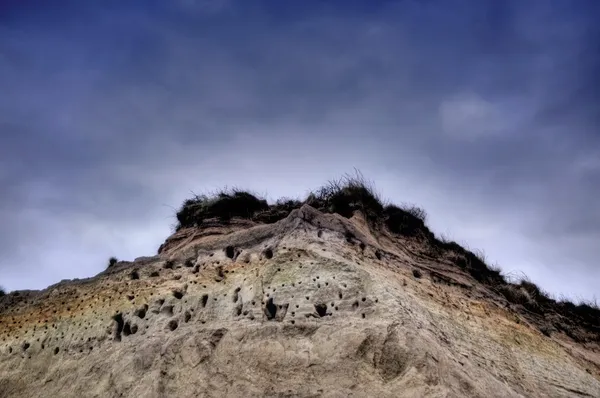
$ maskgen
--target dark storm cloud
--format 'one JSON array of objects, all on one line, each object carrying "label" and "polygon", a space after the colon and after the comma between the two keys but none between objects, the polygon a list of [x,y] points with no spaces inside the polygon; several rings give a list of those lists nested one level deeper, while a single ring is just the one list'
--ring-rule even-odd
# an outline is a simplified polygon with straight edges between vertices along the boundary
[{"label": "dark storm cloud", "polygon": [[[261,2],[180,0],[171,2],[62,2],[51,7],[45,2],[4,2],[0,12],[0,181],[2,185],[0,240],[2,281],[8,288],[43,287],[59,278],[90,275],[103,267],[103,260],[113,253],[126,257],[150,254],[169,231],[173,209],[191,190],[239,184],[277,195],[301,196],[308,189],[357,165],[394,201],[415,200],[430,210],[432,227],[483,248],[506,269],[522,269],[551,291],[590,297],[597,293],[596,240],[600,235],[600,207],[595,199],[599,184],[600,29],[595,22],[600,10],[597,2],[537,1],[395,1]],[[566,276],[563,263],[570,263],[571,270]],[[25,276],[36,269],[34,280]]]}]

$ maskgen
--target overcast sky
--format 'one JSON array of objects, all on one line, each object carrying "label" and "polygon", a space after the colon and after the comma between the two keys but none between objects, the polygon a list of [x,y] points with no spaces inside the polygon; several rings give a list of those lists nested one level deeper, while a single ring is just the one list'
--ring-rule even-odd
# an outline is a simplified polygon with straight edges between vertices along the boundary
[{"label": "overcast sky", "polygon": [[594,0],[563,1],[433,0],[373,1],[258,1],[212,0],[80,1],[4,0],[0,2],[0,285],[7,289],[40,289],[63,279],[90,277],[105,268],[110,255],[129,260],[154,253],[172,229],[175,210],[190,194],[229,185],[252,189],[272,199],[282,196],[303,197],[310,189],[358,167],[390,201],[416,203],[427,210],[432,231],[484,251],[490,263],[497,263],[506,272],[523,272],[549,292],[577,299],[600,297],[600,1]]}]

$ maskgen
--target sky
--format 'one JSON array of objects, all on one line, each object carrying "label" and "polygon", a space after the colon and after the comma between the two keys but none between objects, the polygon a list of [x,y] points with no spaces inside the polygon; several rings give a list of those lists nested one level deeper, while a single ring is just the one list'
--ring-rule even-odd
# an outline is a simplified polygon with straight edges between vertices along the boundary
[{"label": "sky", "polygon": [[600,29],[600,2],[593,0],[505,0],[291,1],[195,0],[83,1],[1,0],[0,7],[0,284],[5,290],[40,289],[64,279],[90,277],[105,269],[110,255],[126,260],[154,254],[175,225],[175,212],[183,200],[197,193],[232,185],[252,190],[274,200],[281,196],[303,198],[308,191],[357,168],[392,203],[415,203],[428,211],[428,224],[434,232],[486,253],[487,260],[510,275],[524,275],[557,297],[590,300],[600,297]]}]

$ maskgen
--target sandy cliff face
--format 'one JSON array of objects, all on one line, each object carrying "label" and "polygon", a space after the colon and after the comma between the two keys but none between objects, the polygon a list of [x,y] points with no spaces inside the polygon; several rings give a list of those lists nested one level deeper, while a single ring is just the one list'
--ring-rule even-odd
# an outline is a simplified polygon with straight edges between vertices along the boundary
[{"label": "sandy cliff face", "polygon": [[160,255],[122,263],[91,279],[62,282],[39,292],[22,292],[2,298],[0,317],[0,397],[488,397],[600,397],[600,359],[596,346],[575,344],[562,335],[545,336],[509,309],[502,301],[444,259],[421,256],[416,243],[381,231],[372,232],[357,213],[352,219],[320,213],[306,205],[275,224],[261,225],[240,221],[198,229],[183,229],[165,241]]}]

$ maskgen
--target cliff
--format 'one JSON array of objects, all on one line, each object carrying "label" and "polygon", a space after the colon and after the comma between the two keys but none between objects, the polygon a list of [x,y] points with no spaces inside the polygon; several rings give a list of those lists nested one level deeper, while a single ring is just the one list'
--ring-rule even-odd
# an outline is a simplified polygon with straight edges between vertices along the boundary
[{"label": "cliff", "polygon": [[447,397],[600,397],[600,353],[594,319],[564,315],[557,304],[538,303],[538,312],[501,292],[524,290],[523,285],[494,289],[494,270],[484,276],[469,262],[472,254],[447,243],[433,249],[428,236],[392,232],[388,227],[371,223],[366,210],[343,214],[325,211],[314,198],[265,221],[254,218],[204,219],[201,226],[181,226],[161,247],[158,255],[118,263],[93,278],[61,282],[41,291],[14,292],[0,298],[0,397]]}]

